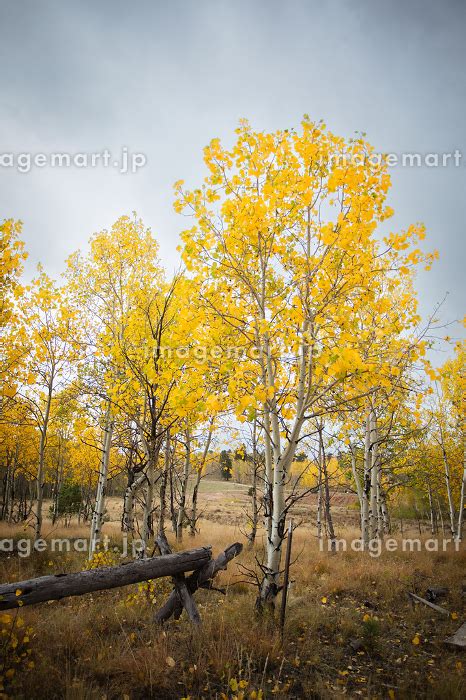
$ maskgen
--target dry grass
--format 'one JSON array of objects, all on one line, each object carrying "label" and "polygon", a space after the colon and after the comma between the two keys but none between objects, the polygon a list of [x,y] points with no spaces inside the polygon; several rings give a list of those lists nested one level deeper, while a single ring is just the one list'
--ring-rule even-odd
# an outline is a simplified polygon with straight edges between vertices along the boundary
[{"label": "dry grass", "polygon": [[[238,564],[254,565],[254,556],[261,557],[261,543],[254,552],[246,550],[219,578],[219,584],[227,586],[227,595],[199,590],[196,596],[203,622],[201,629],[193,629],[184,617],[162,629],[153,624],[153,612],[166,596],[168,581],[157,584],[158,595],[155,606],[141,594],[136,604],[126,600],[135,586],[22,609],[20,614],[34,629],[32,645],[35,668],[18,674],[10,688],[10,696],[20,698],[114,699],[215,698],[253,697],[261,689],[265,698],[334,698],[339,696],[381,698],[464,698],[464,657],[444,647],[444,639],[458,627],[465,609],[461,591],[466,565],[466,552],[428,553],[385,553],[377,559],[353,551],[332,555],[319,550],[309,528],[296,531],[293,545],[294,561],[285,636],[281,645],[274,621],[254,615],[255,589],[245,584]],[[1,555],[2,580],[12,581],[46,573],[79,570],[84,565],[84,555],[40,553],[28,558]],[[244,540],[238,527],[205,520],[201,523],[201,534],[193,540],[186,537],[183,547],[212,544],[215,553],[236,540]],[[457,620],[448,619],[425,607],[412,608],[406,596],[408,589],[422,593],[429,585],[448,585],[451,591],[444,605],[459,615]],[[53,531],[53,537],[84,537],[88,529],[74,527]],[[22,529],[2,527],[1,536],[25,537]],[[106,523],[106,531],[118,539],[118,523]],[[232,691],[242,679],[245,690]],[[411,643],[417,634],[420,644]],[[350,646],[357,640],[357,652]]]}]

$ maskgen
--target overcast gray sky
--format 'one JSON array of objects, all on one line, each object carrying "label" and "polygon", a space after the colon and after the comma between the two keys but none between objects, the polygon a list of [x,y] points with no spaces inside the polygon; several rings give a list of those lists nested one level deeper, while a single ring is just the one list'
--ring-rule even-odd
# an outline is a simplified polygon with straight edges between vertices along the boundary
[{"label": "overcast gray sky", "polygon": [[0,217],[22,218],[29,255],[28,271],[40,260],[51,274],[59,275],[65,256],[85,244],[92,232],[109,227],[118,216],[136,210],[159,238],[163,260],[169,268],[178,265],[177,236],[185,221],[172,211],[172,183],[179,178],[197,184],[203,176],[202,148],[214,135],[230,141],[239,118],[247,117],[258,130],[297,126],[304,112],[316,120],[323,118],[332,130],[348,138],[355,130],[364,131],[378,152],[460,152],[464,155],[459,168],[392,168],[391,202],[397,213],[390,225],[394,230],[422,220],[427,226],[429,244],[440,250],[440,259],[430,273],[421,273],[418,285],[424,314],[449,292],[442,314],[449,319],[464,315],[464,282],[463,263],[466,211],[466,5],[464,1],[286,0],[177,0],[126,2],[106,1],[0,0],[0,153],[100,152],[107,147],[118,158],[123,146],[147,155],[147,165],[135,174],[120,174],[116,168],[34,168],[22,174],[14,168],[0,167]]}]

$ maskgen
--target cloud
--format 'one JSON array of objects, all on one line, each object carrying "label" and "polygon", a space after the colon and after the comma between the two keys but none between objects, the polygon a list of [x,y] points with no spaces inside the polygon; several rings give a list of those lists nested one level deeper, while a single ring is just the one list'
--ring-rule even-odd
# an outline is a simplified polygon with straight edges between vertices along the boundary
[{"label": "cloud", "polygon": [[[176,267],[178,234],[185,222],[172,211],[172,182],[180,178],[195,184],[203,177],[202,148],[213,135],[229,140],[240,117],[246,116],[260,130],[296,125],[304,112],[324,120],[337,132],[349,137],[355,130],[365,131],[378,152],[466,150],[464,124],[466,101],[463,29],[466,12],[462,2],[376,3],[244,0],[175,0],[171,2],[26,2],[1,4],[0,84],[1,151],[69,152],[110,150],[118,154],[123,146],[146,153],[149,164],[135,175],[119,175],[114,169],[78,170],[41,169],[24,174],[0,168],[0,215],[22,218],[32,266],[40,259],[52,273],[58,274],[67,255],[85,243],[94,231],[110,226],[119,215],[136,209],[160,239],[162,257],[169,267]],[[391,203],[397,212],[395,223],[399,228],[422,219],[427,226],[429,246],[440,248],[441,258],[429,275],[419,278],[422,311],[428,312],[447,290],[451,292],[443,313],[449,318],[462,316],[464,240],[463,227],[466,219],[465,168],[394,169]]]}]

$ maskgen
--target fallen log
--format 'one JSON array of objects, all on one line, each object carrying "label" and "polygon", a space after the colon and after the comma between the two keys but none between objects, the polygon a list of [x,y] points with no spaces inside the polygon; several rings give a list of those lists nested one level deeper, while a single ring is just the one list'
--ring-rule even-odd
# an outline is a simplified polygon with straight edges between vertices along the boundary
[{"label": "fallen log", "polygon": [[445,640],[445,643],[456,648],[462,649],[466,649],[466,623],[463,623],[461,627],[450,637]]},{"label": "fallen log", "polygon": [[[232,559],[240,554],[243,548],[242,543],[234,543],[221,553],[216,559],[212,559],[201,568],[195,571],[185,579],[185,584],[191,597],[199,587],[208,589],[212,588],[212,581],[216,574],[221,570],[225,570],[228,564]],[[167,621],[173,615],[177,620],[181,615],[184,605],[176,589],[170,595],[166,602],[156,614],[154,618],[156,622],[161,624]]]},{"label": "fallen log", "polygon": [[134,561],[111,567],[104,567],[68,574],[50,575],[13,583],[0,584],[0,610],[5,610],[52,600],[58,600],[65,597],[82,595],[91,592],[124,586],[142,581],[180,574],[201,569],[211,561],[211,546],[194,549],[167,555]]},{"label": "fallen log", "polygon": [[[172,576],[173,581],[175,586],[175,590],[178,596],[179,601],[186,610],[190,619],[194,624],[198,625],[202,622],[195,602],[187,586],[184,573],[179,573]],[[161,555],[168,555],[172,553],[172,551],[165,534],[160,532],[156,539],[156,543],[160,551]]]},{"label": "fallen log", "polygon": [[414,603],[421,603],[429,607],[439,613],[450,617],[450,612],[446,609],[431,602],[411,592],[407,593]]}]

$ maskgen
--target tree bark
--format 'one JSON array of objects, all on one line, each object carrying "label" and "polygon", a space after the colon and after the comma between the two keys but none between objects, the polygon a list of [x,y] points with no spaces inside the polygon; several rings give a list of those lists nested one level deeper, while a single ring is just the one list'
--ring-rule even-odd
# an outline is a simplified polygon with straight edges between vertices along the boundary
[{"label": "tree bark", "polygon": [[445,482],[448,502],[450,523],[450,530],[453,537],[455,536],[455,513],[450,480],[450,467],[446,450],[442,425],[440,419],[438,423],[439,430],[442,454],[444,465]]},{"label": "tree bark", "polygon": [[357,471],[356,456],[356,449],[350,444],[351,459],[351,463],[352,473],[357,492],[360,509],[360,515],[361,533],[363,528],[362,523],[363,497],[363,490],[361,482],[360,476]]},{"label": "tree bark", "polygon": [[89,553],[89,559],[93,559],[92,558],[100,539],[105,503],[105,497],[108,475],[113,429],[113,422],[110,415],[110,405],[106,413],[104,429],[104,435],[102,453],[97,488],[96,501],[92,517]]},{"label": "tree bark", "polygon": [[428,481],[427,488],[429,504],[430,517],[431,531],[433,537],[436,533],[436,520],[435,513],[432,496],[432,491],[430,483]]},{"label": "tree bark", "polygon": [[378,534],[377,522],[378,510],[377,496],[378,474],[378,442],[376,420],[375,411],[371,408],[370,417],[370,490],[369,513],[369,536],[370,540],[376,539]]},{"label": "tree bark", "polygon": [[75,573],[41,577],[28,580],[0,585],[0,610],[15,608],[51,600],[58,600],[64,597],[82,595],[89,592],[114,588],[166,576],[170,576],[203,568],[211,561],[211,547],[203,547],[169,555],[139,560],[112,567],[103,567]]},{"label": "tree bark", "polygon": [[461,486],[459,507],[458,516],[457,530],[456,537],[458,541],[462,541],[463,524],[465,504],[466,494],[466,450],[465,453],[465,460],[464,464],[463,477]]},{"label": "tree bark", "polygon": [[[216,559],[212,559],[201,568],[197,568],[185,581],[189,594],[193,595],[198,588],[210,588],[212,580],[220,570],[226,570],[228,564],[232,559],[240,554],[244,546],[239,543],[235,543],[222,552]],[[165,623],[173,614],[177,620],[181,615],[184,603],[180,599],[176,590],[173,590],[163,607],[155,614],[155,621],[159,623]]]},{"label": "tree bark", "polygon": [[182,542],[184,521],[186,520],[186,499],[189,475],[191,470],[191,439],[189,426],[186,430],[186,444],[185,449],[186,449],[183,472],[181,483],[181,487],[180,500],[176,525],[176,536],[178,541]]},{"label": "tree bark", "polygon": [[203,471],[210,447],[213,433],[213,418],[210,423],[207,440],[204,449],[200,465],[198,467],[196,476],[196,480],[194,485],[191,504],[190,527],[190,536],[194,537],[196,534],[196,527],[198,516],[197,517],[198,497],[199,487],[203,475]]},{"label": "tree bark", "polygon": [[159,493],[160,505],[158,525],[158,534],[164,534],[165,530],[166,499],[166,492],[168,479],[168,475],[170,467],[170,435],[168,430],[165,437],[165,443],[164,466],[161,476]]},{"label": "tree bark", "polygon": [[335,535],[331,510],[331,504],[329,483],[329,479],[327,459],[324,446],[323,437],[323,424],[321,423],[319,430],[319,440],[321,448],[322,462],[322,467],[324,480],[325,510],[326,519],[327,535],[330,541],[330,548],[332,553],[335,553],[336,547]]},{"label": "tree bark", "polygon": [[125,488],[122,520],[122,531],[132,533],[134,530],[134,522],[133,509],[134,497],[137,491],[141,488],[147,477],[145,473],[142,473]]},{"label": "tree bark", "polygon": [[36,510],[35,535],[34,540],[37,541],[41,536],[43,516],[42,512],[43,504],[43,495],[45,472],[45,451],[47,440],[47,435],[53,391],[54,374],[53,370],[48,384],[45,410],[42,423],[40,427],[39,460],[36,489]]},{"label": "tree bark", "polygon": [[248,543],[250,547],[253,547],[257,534],[259,511],[258,507],[257,492],[258,471],[260,464],[260,460],[257,448],[257,418],[254,417],[252,432],[252,473],[251,496],[252,513],[250,519],[251,530],[248,535]]},{"label": "tree bark", "polygon": [[369,412],[366,418],[365,433],[364,460],[364,473],[362,497],[362,511],[361,518],[362,530],[361,535],[364,549],[368,548],[370,538],[369,535],[369,505],[371,489],[371,446],[370,423],[370,415]]},{"label": "tree bark", "polygon": [[320,546],[323,541],[322,520],[323,487],[323,468],[322,449],[322,445],[319,433],[318,452],[318,479],[317,502],[316,522],[317,534]]},{"label": "tree bark", "polygon": [[148,546],[149,537],[153,534],[153,509],[154,493],[155,471],[158,458],[159,448],[152,444],[150,447],[147,471],[146,475],[147,483],[144,505],[142,534],[141,538],[143,551],[142,554],[144,557]]}]

